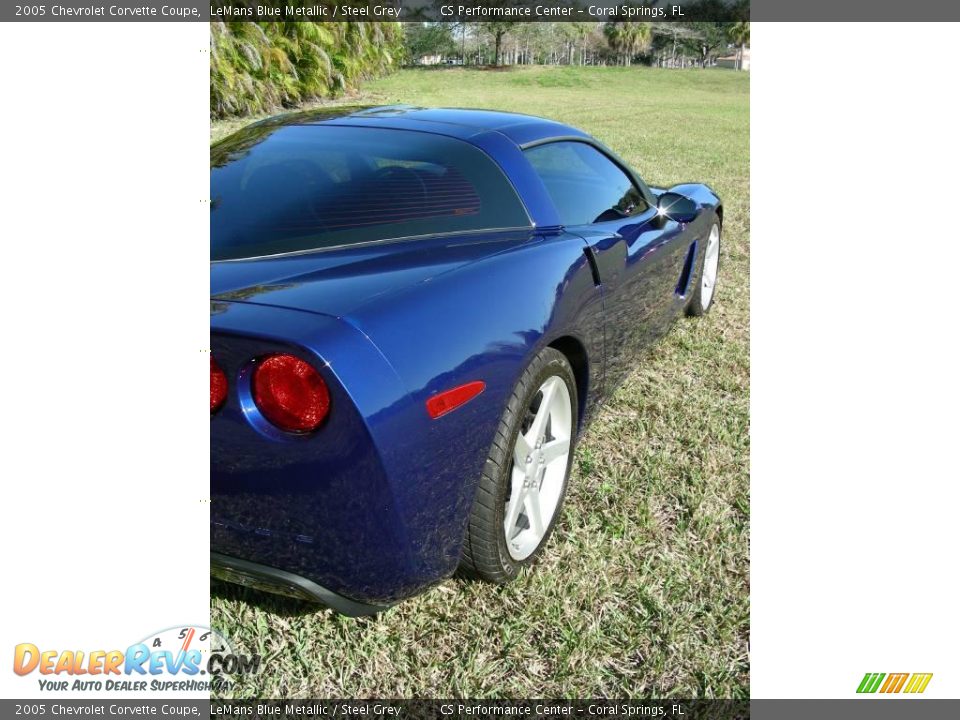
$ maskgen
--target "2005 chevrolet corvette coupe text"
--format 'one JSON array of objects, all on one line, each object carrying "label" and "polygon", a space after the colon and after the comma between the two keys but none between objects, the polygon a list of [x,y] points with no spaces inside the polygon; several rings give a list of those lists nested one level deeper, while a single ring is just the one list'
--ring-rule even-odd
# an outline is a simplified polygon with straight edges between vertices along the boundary
[{"label": "2005 chevrolet corvette coupe text", "polygon": [[492,582],[507,582],[539,554],[560,516],[577,437],[597,405],[636,364],[639,351],[664,334],[676,315],[701,315],[710,308],[718,275],[723,210],[719,198],[702,183],[653,189],[606,147],[577,129],[544,119],[489,111],[402,107],[332,109],[282,116],[250,126],[211,147],[211,573],[220,578],[320,602],[346,614],[369,614],[421,591],[458,570]]}]

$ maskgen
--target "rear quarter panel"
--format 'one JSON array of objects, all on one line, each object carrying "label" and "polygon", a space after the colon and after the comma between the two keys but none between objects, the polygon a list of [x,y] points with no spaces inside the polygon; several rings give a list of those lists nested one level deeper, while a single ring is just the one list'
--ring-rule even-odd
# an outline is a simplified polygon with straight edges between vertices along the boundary
[{"label": "rear quarter panel", "polygon": [[[589,358],[587,391],[581,399],[582,410],[590,411],[602,383],[602,346],[601,291],[594,283],[581,238],[572,235],[536,236],[526,243],[390,296],[389,302],[373,302],[352,312],[346,320],[372,340],[396,372],[406,395],[367,420],[378,427],[382,455],[415,560],[414,575],[437,580],[455,571],[477,484],[507,400],[525,367],[539,350],[561,337],[571,337],[581,344]],[[426,413],[426,400],[437,393],[478,379],[486,384],[484,393],[455,411],[434,420]]]}]

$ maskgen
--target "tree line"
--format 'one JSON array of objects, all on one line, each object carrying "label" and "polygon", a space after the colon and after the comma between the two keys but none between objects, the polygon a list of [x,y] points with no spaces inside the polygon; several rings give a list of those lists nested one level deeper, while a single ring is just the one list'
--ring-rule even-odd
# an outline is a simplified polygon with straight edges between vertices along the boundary
[{"label": "tree line", "polygon": [[471,23],[410,23],[406,25],[404,38],[407,61],[416,64],[497,65],[623,65],[643,64],[664,67],[705,67],[714,63],[718,57],[733,53],[740,67],[744,50],[749,44],[750,22],[635,22],[629,21],[595,22],[520,22],[499,21]]}]

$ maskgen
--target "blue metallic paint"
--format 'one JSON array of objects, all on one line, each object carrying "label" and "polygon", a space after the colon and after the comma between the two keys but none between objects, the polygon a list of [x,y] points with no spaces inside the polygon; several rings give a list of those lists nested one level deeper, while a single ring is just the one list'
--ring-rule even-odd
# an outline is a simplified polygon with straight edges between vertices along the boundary
[{"label": "blue metallic paint", "polygon": [[[556,210],[519,146],[555,137],[591,139],[576,129],[535,118],[493,112],[389,108],[340,116],[304,115],[269,121],[387,126],[444,134],[472,143],[489,154],[512,180],[534,223],[531,229],[390,242],[283,257],[211,263],[211,349],[230,380],[228,402],[211,420],[212,551],[301,575],[333,592],[362,602],[389,603],[418,592],[455,571],[477,482],[507,400],[526,364],[545,346],[577,347],[588,360],[579,379],[582,422],[633,366],[639,350],[663,334],[687,301],[675,292],[690,246],[707,233],[719,209],[719,199],[702,184],[671,188],[695,200],[702,211],[688,226],[658,218],[653,207],[642,217],[560,229]],[[255,358],[278,351],[292,352],[317,366],[331,388],[331,414],[320,431],[305,437],[284,435],[260,418],[245,383]],[[431,421],[424,404],[431,395],[474,380],[486,382],[486,392],[449,414]],[[642,188],[653,204],[662,190]],[[697,278],[704,259],[699,251],[693,276]]]}]

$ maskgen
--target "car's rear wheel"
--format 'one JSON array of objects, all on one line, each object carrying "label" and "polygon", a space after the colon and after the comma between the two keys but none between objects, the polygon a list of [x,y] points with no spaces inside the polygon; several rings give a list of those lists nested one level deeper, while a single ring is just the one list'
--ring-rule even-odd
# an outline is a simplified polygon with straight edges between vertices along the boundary
[{"label": "car's rear wheel", "polygon": [[546,348],[537,355],[523,374],[510,398],[484,468],[471,514],[460,569],[473,576],[499,584],[511,580],[522,567],[533,562],[544,546],[559,517],[568,484],[578,421],[577,389],[572,368],[564,355],[553,348]]},{"label": "car's rear wheel", "polygon": [[708,312],[714,301],[719,273],[719,268],[721,237],[721,227],[719,222],[714,222],[706,239],[706,247],[700,276],[697,280],[694,291],[687,306],[687,315],[701,316]]}]

